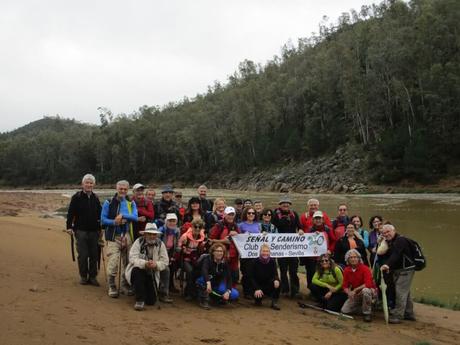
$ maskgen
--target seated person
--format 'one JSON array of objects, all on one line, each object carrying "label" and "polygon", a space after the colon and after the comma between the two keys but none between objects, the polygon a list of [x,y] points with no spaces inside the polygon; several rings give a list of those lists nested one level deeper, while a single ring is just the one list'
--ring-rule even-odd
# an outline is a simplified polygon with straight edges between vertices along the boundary
[{"label": "seated person", "polygon": [[316,271],[313,277],[311,287],[309,286],[312,295],[321,303],[321,307],[330,310],[338,312],[340,311],[347,297],[347,296],[342,289],[343,276],[340,267],[335,264],[329,254],[322,254],[318,259]]},{"label": "seated person", "polygon": [[139,232],[142,236],[135,240],[131,248],[129,254],[129,262],[125,272],[125,276],[129,284],[134,287],[136,302],[134,306],[135,310],[143,310],[145,304],[150,305],[154,305],[158,297],[157,293],[159,288],[160,272],[165,270],[168,266],[169,260],[166,248],[162,241],[158,237],[161,233],[157,228],[155,223],[148,223],[144,231]]},{"label": "seated person", "polygon": [[266,244],[262,244],[260,250],[259,258],[251,260],[248,269],[248,277],[251,283],[251,285],[254,291],[253,295],[256,306],[261,306],[264,297],[269,297],[271,300],[271,308],[275,310],[281,310],[277,303],[280,295],[280,282],[276,263],[276,259],[270,257],[270,247]]},{"label": "seated person", "polygon": [[200,306],[204,309],[210,309],[209,304],[209,297],[210,295],[218,299],[218,301],[224,304],[230,300],[236,300],[239,296],[239,291],[232,287],[232,280],[231,271],[226,259],[226,248],[224,244],[220,243],[214,243],[210,249],[210,254],[205,254],[201,256],[198,263],[201,270],[201,275],[197,280],[197,284],[200,288]]},{"label": "seated person", "polygon": [[343,283],[344,291],[347,295],[347,299],[341,310],[344,314],[353,313],[357,313],[361,312],[364,316],[364,321],[369,322],[372,320],[371,314],[372,312],[372,304],[377,294],[376,286],[372,278],[372,274],[369,267],[363,264],[360,253],[355,249],[350,249],[345,256],[345,260],[348,266],[344,269],[343,278]]}]

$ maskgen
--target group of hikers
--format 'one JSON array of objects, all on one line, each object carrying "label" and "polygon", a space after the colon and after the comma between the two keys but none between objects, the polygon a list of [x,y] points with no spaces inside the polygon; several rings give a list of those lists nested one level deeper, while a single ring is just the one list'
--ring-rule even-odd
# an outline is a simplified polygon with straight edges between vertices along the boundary
[{"label": "group of hikers", "polygon": [[[230,206],[223,198],[208,199],[206,185],[199,186],[196,196],[183,203],[182,194],[168,185],[161,189],[161,198],[155,200],[156,192],[139,183],[135,184],[130,195],[128,180],[117,181],[115,195],[101,204],[93,189],[96,182],[94,175],[88,174],[82,178],[82,189],[72,196],[68,210],[67,231],[76,239],[80,284],[99,286],[97,279],[98,265],[103,262],[109,296],[115,298],[122,294],[135,296],[134,309],[141,310],[158,302],[173,303],[171,294],[180,292],[187,301],[197,300],[202,308],[209,309],[211,300],[218,304],[226,304],[242,296],[260,307],[264,299],[268,299],[273,310],[280,310],[279,299],[281,295],[293,298],[301,297],[298,272],[299,264],[305,266],[307,286],[311,296],[318,303],[316,307],[329,311],[347,314],[363,314],[363,320],[369,322],[377,300],[385,300],[389,310],[389,323],[399,323],[403,320],[415,320],[410,290],[415,271],[424,268],[424,259],[416,242],[398,233],[395,226],[377,214],[369,219],[369,231],[365,230],[362,218],[358,215],[349,216],[346,204],[339,204],[337,216],[332,219],[321,208],[317,199],[308,200],[306,210],[300,216],[292,208],[292,201],[286,196],[281,198],[276,209],[265,208],[261,201],[236,199]],[[258,258],[241,258],[232,237],[241,234],[278,234],[296,233],[300,236],[311,233],[321,233],[327,242],[327,252],[311,257],[286,257],[272,258],[269,245],[261,244]],[[382,284],[387,287],[384,292],[377,287]]]}]

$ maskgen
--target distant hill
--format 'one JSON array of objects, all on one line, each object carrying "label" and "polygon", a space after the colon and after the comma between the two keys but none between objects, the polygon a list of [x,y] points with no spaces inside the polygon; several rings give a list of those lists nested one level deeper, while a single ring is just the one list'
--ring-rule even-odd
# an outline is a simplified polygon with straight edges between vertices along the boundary
[{"label": "distant hill", "polygon": [[[415,0],[408,2],[391,0],[342,15],[334,25],[321,25],[319,34],[284,46],[281,55],[262,66],[246,59],[224,84],[216,83],[204,94],[159,108],[144,106],[131,115],[114,116],[107,110],[101,109],[101,126],[88,125],[59,118],[45,118],[0,136],[0,183],[6,185],[49,184],[76,182],[84,173],[93,172],[101,182],[111,183],[120,178],[128,178],[133,181],[221,181],[226,182],[244,177],[259,185],[256,175],[268,179],[276,173],[275,186],[283,186],[282,176],[288,176],[292,188],[347,190],[351,182],[384,184],[391,185],[402,181],[435,182],[442,177],[458,174],[460,163],[460,45],[460,0]],[[279,172],[291,168],[287,174]]]}]

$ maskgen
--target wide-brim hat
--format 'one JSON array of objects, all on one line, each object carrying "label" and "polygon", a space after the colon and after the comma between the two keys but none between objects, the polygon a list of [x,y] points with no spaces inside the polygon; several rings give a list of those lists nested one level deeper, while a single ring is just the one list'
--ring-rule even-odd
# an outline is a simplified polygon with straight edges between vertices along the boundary
[{"label": "wide-brim hat", "polygon": [[161,234],[163,233],[159,230],[158,229],[155,223],[147,223],[145,230],[143,230],[139,231],[139,234]]}]

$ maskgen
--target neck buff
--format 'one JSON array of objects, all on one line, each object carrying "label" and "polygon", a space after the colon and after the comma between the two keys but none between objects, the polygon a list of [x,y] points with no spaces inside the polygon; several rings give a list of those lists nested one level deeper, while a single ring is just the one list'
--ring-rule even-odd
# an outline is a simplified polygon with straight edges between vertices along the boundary
[{"label": "neck buff", "polygon": [[261,255],[260,254],[259,259],[263,264],[268,264],[268,263],[270,260],[270,256],[268,255]]}]

